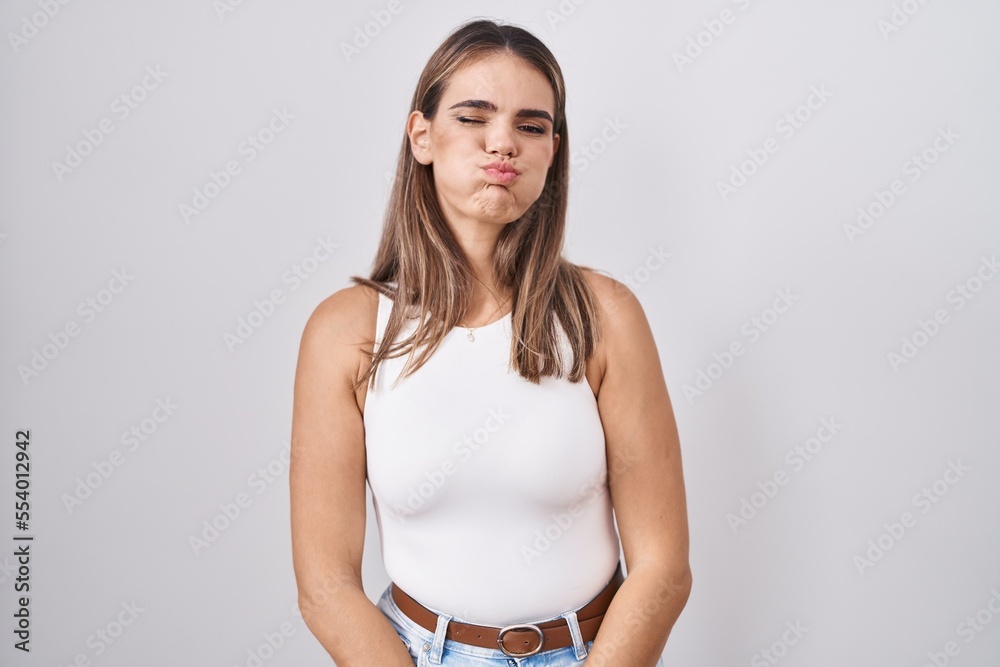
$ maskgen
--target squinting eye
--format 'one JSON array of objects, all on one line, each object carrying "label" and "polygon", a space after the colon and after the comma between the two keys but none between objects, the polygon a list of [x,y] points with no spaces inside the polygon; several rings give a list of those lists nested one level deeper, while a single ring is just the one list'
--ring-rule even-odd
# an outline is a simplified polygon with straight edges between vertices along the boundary
[{"label": "squinting eye", "polygon": [[[518,128],[530,133],[542,135],[542,134],[546,134],[546,130],[542,127],[530,125],[523,125]],[[456,120],[463,124],[485,124],[485,121],[468,117],[456,117]]]}]

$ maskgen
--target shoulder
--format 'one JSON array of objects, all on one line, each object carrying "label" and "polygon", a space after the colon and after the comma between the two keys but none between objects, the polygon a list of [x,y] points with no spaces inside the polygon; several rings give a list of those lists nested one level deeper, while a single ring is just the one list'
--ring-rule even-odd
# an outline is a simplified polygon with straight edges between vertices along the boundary
[{"label": "shoulder", "polygon": [[365,285],[354,285],[334,292],[317,305],[308,319],[303,332],[303,343],[308,342],[328,350],[332,347],[347,347],[352,348],[360,344],[370,343],[374,334],[379,300],[378,291]]},{"label": "shoulder", "polygon": [[647,328],[648,324],[642,305],[633,291],[626,285],[620,281],[594,269],[581,267],[581,271],[595,298],[601,327],[605,338],[610,342],[627,339]]},{"label": "shoulder", "polygon": [[[627,402],[639,401],[635,394],[655,389],[657,383],[662,383],[662,375],[658,381],[655,374],[662,368],[655,338],[643,308],[635,294],[627,285],[615,279],[588,270],[584,272],[595,296],[601,330],[597,350],[601,377],[597,395],[601,406],[613,411],[623,398]],[[602,408],[602,420],[608,412]]]},{"label": "shoulder", "polygon": [[627,382],[623,385],[615,379],[634,373],[647,366],[660,366],[652,333],[642,306],[635,294],[629,287],[620,281],[593,269],[581,267],[581,271],[594,297],[600,332],[595,351],[594,359],[600,379],[595,394],[600,397],[619,390],[614,387],[629,386]]}]

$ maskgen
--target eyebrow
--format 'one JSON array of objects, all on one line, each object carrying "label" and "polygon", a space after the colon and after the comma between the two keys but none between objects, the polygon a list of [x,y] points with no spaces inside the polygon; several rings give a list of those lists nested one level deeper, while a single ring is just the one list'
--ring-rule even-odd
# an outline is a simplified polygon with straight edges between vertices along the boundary
[{"label": "eyebrow", "polygon": [[[448,109],[450,110],[460,108],[474,108],[494,112],[498,112],[498,107],[492,102],[484,100],[469,99],[455,104]],[[517,112],[516,117],[521,118],[539,118],[547,120],[554,124],[553,118],[547,111],[536,109],[522,109]]]}]

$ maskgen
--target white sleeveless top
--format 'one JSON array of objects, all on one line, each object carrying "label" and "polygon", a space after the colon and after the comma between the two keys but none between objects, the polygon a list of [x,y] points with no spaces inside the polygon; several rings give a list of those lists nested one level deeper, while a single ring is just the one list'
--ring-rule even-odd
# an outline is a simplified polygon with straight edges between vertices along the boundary
[{"label": "white sleeveless top", "polygon": [[[434,613],[448,613],[461,622],[496,626],[545,620],[579,607],[595,597],[613,576],[621,553],[608,490],[604,432],[590,383],[545,377],[536,386],[508,367],[512,322],[509,313],[496,322],[476,328],[471,342],[464,327],[451,330],[424,366],[391,388],[406,360],[406,355],[383,361],[377,370],[375,389],[368,389],[364,412],[368,483],[372,492],[385,571],[398,586]],[[375,344],[380,344],[393,301],[380,293]],[[558,329],[567,365],[573,358],[563,329]],[[406,321],[400,340],[416,328],[416,319]]]}]

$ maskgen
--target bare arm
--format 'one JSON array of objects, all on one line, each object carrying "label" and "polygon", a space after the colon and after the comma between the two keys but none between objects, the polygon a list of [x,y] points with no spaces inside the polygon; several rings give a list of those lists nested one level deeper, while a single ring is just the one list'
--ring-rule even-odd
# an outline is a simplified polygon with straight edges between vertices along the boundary
[{"label": "bare arm", "polygon": [[363,418],[352,387],[360,359],[357,347],[374,333],[366,331],[370,295],[359,286],[338,291],[318,306],[307,323],[301,341],[295,379],[289,479],[293,564],[298,590],[298,602],[306,625],[339,667],[412,667],[414,663],[393,627],[363,591],[361,569],[366,522],[366,459]]},{"label": "bare arm", "polygon": [[623,548],[628,576],[611,603],[586,662],[587,666],[652,667],[659,659],[670,632],[689,597],[692,578],[689,563],[689,534],[678,432],[654,340],[640,303],[629,289],[619,282],[595,275],[598,300],[602,304],[605,339],[605,369],[598,396],[598,406],[606,438],[609,488]]}]

